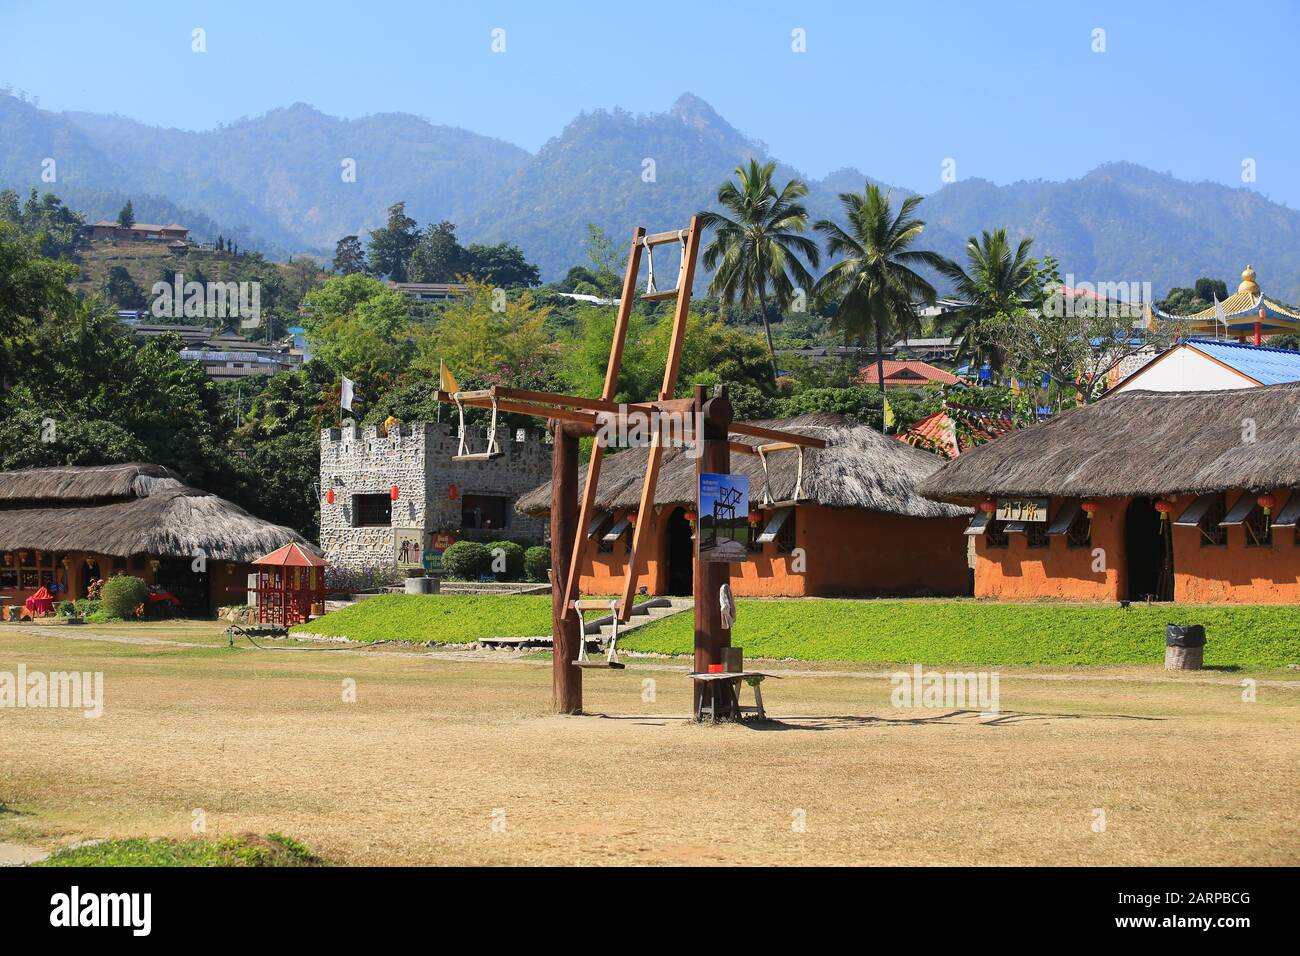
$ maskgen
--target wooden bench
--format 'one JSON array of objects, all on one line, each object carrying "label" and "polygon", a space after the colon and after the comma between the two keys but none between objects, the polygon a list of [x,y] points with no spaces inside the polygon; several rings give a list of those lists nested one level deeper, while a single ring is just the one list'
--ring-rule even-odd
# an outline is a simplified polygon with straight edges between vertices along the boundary
[{"label": "wooden bench", "polygon": [[[748,672],[738,671],[712,673],[690,672],[689,677],[702,685],[695,709],[695,720],[702,721],[707,716],[714,722],[725,720],[740,720],[745,713],[751,713],[761,720],[766,719],[761,692],[761,682],[767,678],[780,676],[761,672]],[[740,704],[739,691],[742,681],[754,690],[755,707],[745,707]]]}]

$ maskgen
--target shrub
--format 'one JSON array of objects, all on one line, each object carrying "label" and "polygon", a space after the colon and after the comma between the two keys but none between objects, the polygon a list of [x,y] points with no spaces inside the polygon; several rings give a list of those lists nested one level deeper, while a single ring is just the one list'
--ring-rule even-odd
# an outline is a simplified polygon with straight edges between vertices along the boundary
[{"label": "shrub", "polygon": [[70,601],[64,601],[57,604],[55,608],[56,614],[60,617],[74,617],[77,613],[75,603]]},{"label": "shrub", "polygon": [[542,582],[547,581],[547,572],[550,568],[551,559],[549,547],[535,546],[527,549],[524,558],[526,576],[529,581]]},{"label": "shrub", "polygon": [[148,595],[148,587],[142,579],[130,576],[121,575],[108,579],[103,586],[101,597],[101,609],[110,618],[124,619],[135,616],[136,608],[145,603]]},{"label": "shrub", "polygon": [[[488,569],[495,572],[499,580],[517,581],[523,578],[525,569],[525,550],[522,545],[514,541],[498,541],[487,544],[492,555],[494,567]],[[504,556],[504,570],[499,570],[498,553]]]},{"label": "shrub", "polygon": [[491,571],[492,555],[488,546],[482,543],[462,540],[454,543],[444,552],[443,561],[449,577],[462,580],[473,580]]},{"label": "shrub", "polygon": [[101,610],[101,601],[83,598],[73,602],[76,614],[80,616],[85,616],[97,612]]}]

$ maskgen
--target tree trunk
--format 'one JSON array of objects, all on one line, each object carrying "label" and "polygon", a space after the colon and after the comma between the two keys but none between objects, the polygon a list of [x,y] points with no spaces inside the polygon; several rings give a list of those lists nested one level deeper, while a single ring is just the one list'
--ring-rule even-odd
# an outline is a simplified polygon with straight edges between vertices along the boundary
[{"label": "tree trunk", "polygon": [[769,352],[772,369],[774,388],[777,383],[777,379],[779,375],[773,341],[766,311],[766,301],[765,294],[760,291],[759,295],[762,320]]},{"label": "tree trunk", "polygon": [[885,419],[886,415],[885,381],[883,371],[883,354],[882,331],[878,322],[875,327],[875,337],[877,362],[878,382],[882,397],[882,434],[887,434],[887,427]]}]

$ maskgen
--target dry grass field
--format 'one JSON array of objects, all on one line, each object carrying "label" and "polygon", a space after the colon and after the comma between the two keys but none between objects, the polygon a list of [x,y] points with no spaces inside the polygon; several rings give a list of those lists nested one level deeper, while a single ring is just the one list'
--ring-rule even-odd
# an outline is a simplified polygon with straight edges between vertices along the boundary
[{"label": "dry grass field", "polygon": [[[883,668],[859,665],[765,665],[786,675],[764,685],[771,723],[757,726],[698,726],[686,721],[690,686],[681,660],[634,660],[625,671],[586,674],[587,717],[549,715],[550,663],[497,652],[475,654],[388,648],[303,652],[226,647],[219,624],[198,623],[69,627],[0,626],[0,671],[103,671],[106,707],[99,720],[56,709],[0,709],[0,842],[48,849],[100,837],[190,836],[193,810],[205,811],[208,836],[282,831],[335,863],[361,864],[1300,864],[1300,831],[1293,805],[1300,746],[1300,680],[1287,671],[1167,674],[1155,667],[1002,669],[1000,716],[893,708]],[[1258,701],[1243,703],[1241,680],[1256,679]],[[355,703],[344,702],[344,681],[355,681]],[[654,680],[654,700],[642,700],[645,680]],[[1105,832],[1095,832],[1096,811],[1105,811]]]}]

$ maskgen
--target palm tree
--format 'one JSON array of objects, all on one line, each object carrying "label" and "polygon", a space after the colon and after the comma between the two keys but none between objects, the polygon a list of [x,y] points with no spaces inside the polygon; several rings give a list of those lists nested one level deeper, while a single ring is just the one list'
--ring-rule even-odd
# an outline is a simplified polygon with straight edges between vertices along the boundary
[{"label": "palm tree", "polygon": [[861,343],[874,336],[878,378],[882,399],[882,431],[885,383],[883,369],[884,341],[898,333],[909,334],[918,325],[915,302],[934,303],[937,295],[931,283],[911,267],[921,265],[939,270],[947,261],[935,252],[911,248],[926,227],[924,222],[912,216],[923,197],[911,195],[902,202],[895,216],[888,193],[869,183],[863,193],[842,193],[839,198],[849,222],[845,228],[831,220],[818,220],[814,229],[826,234],[828,257],[843,256],[818,281],[815,292],[820,301],[839,301],[831,327],[844,333],[846,344],[852,337]]},{"label": "palm tree", "polygon": [[1033,240],[1025,237],[1012,252],[1006,228],[991,232],[984,230],[979,240],[971,236],[966,243],[967,268],[948,260],[939,271],[953,282],[955,295],[964,304],[940,317],[940,325],[960,340],[957,357],[969,356],[973,367],[987,361],[994,372],[1001,371],[1005,360],[1005,350],[987,339],[987,328],[997,316],[1031,305],[1037,290],[1037,279],[1033,260],[1028,255]]},{"label": "palm tree", "polygon": [[815,269],[821,260],[817,244],[804,235],[809,220],[805,207],[797,201],[808,193],[807,185],[794,178],[778,193],[772,182],[775,163],[760,164],[752,158],[747,166],[736,167],[736,181],[727,181],[718,188],[717,201],[731,216],[709,211],[699,213],[701,227],[715,229],[713,239],[704,252],[703,265],[714,272],[708,291],[729,305],[738,297],[743,308],[751,308],[756,297],[759,303],[775,381],[778,371],[767,311],[769,293],[783,311],[793,303],[797,287],[810,292],[815,281],[798,256],[803,256]]}]

